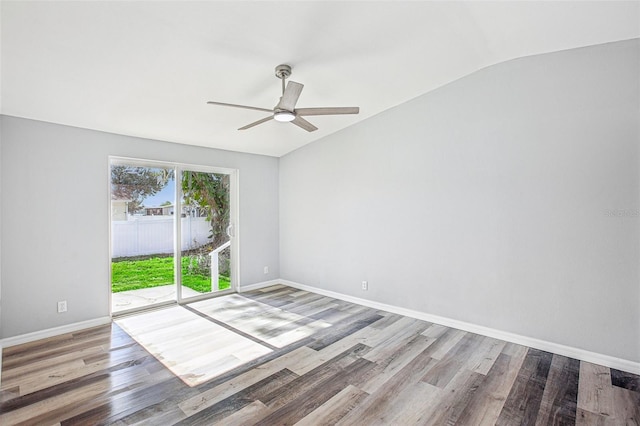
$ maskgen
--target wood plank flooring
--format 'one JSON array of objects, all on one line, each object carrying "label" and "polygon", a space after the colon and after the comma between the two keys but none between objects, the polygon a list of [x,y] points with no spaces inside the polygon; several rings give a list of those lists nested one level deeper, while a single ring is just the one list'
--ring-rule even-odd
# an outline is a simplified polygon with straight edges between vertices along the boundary
[{"label": "wood plank flooring", "polygon": [[[640,377],[629,373],[474,334],[282,286],[275,286],[239,295],[232,295],[118,320],[112,324],[4,349],[2,360],[2,386],[0,390],[0,425],[17,425],[333,425],[640,425]],[[122,329],[126,328],[140,343]]]}]

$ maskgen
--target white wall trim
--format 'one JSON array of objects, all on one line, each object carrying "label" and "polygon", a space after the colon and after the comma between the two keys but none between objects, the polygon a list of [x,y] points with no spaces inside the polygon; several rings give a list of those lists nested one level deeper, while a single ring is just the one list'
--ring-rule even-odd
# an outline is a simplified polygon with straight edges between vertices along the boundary
[{"label": "white wall trim", "polygon": [[[2,348],[5,348],[48,338],[89,328],[108,324],[113,320],[107,316],[94,319],[65,325],[15,336],[0,339],[0,358],[2,354]],[[282,280],[277,279],[246,285],[240,285],[239,292],[254,290],[278,284],[282,284]]]},{"label": "white wall trim", "polygon": [[4,348],[48,338],[64,334],[78,331],[93,327],[109,324],[112,318],[107,316],[85,321],[78,322],[61,326],[38,331],[10,337],[0,340],[0,348]]},{"label": "white wall trim", "polygon": [[[490,337],[581,360],[629,372],[635,374],[640,374],[640,363],[551,342],[473,324],[453,319],[395,306],[347,295],[310,286],[287,280],[278,279],[241,286],[239,292],[251,291],[274,285],[281,284],[369,307],[386,311]],[[0,340],[0,349],[34,341],[111,323],[111,317],[101,317],[95,319],[6,338]]]},{"label": "white wall trim", "polygon": [[276,280],[271,280],[252,284],[239,286],[238,291],[238,292],[242,292],[251,291],[267,287],[274,285],[283,284],[283,280],[275,279]]},{"label": "white wall trim", "polygon": [[302,284],[287,280],[275,280],[276,282],[295,288],[312,292],[376,309],[382,310],[430,322],[485,336],[518,344],[564,356],[621,370],[640,375],[640,363],[593,352],[582,349],[520,335],[474,324],[400,307],[347,295]]}]

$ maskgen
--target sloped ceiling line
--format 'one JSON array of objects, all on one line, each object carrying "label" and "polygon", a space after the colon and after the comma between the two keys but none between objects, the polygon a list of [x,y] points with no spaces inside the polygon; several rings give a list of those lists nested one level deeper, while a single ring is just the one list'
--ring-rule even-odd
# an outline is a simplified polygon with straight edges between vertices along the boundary
[{"label": "sloped ceiling line", "polygon": [[[273,156],[277,157],[489,65],[523,56],[640,37],[639,2],[182,2],[25,2],[1,1],[1,114],[16,116],[141,137]],[[320,129],[312,134],[274,121],[240,133],[236,129],[261,117],[259,112],[206,106],[207,99],[270,108],[278,102],[279,86],[272,71],[279,62],[293,65],[292,80],[305,84],[299,107],[357,105],[362,109],[360,115],[316,117],[314,123]]]}]

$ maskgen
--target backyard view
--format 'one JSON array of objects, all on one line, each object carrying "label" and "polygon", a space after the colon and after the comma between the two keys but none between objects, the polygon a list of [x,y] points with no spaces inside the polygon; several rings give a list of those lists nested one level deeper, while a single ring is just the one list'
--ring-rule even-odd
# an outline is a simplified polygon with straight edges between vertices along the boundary
[{"label": "backyard view", "polygon": [[[180,227],[180,266],[179,271],[183,297],[213,292],[230,288],[230,257],[229,238],[226,232],[229,221],[229,175],[192,171],[176,172],[174,168],[146,167],[117,163],[111,165],[112,253],[112,273],[111,286],[114,297],[114,310],[136,308],[127,301],[132,298],[147,299],[149,304],[176,298],[175,253],[175,225],[177,220]],[[182,195],[177,211],[174,201],[177,188]]]},{"label": "backyard view", "polygon": [[[174,272],[173,257],[152,257],[144,260],[113,260],[112,265],[112,292],[117,292],[148,288],[159,286],[172,285],[174,281]],[[182,285],[201,293],[211,292],[211,278],[208,272],[192,271],[194,265],[199,260],[194,256],[181,258],[182,268]],[[230,280],[228,276],[219,273],[219,290],[230,288]]]}]

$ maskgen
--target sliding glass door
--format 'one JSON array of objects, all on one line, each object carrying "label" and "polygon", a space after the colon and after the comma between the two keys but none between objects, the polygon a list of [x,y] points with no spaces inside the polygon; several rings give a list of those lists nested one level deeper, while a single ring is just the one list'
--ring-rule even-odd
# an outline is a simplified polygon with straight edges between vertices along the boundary
[{"label": "sliding glass door", "polygon": [[110,194],[111,202],[111,309],[114,314],[126,313],[159,305],[194,300],[233,291],[236,277],[234,266],[236,260],[233,234],[235,210],[236,172],[231,170],[129,159],[112,158],[110,166],[111,186]]},{"label": "sliding glass door", "polygon": [[182,198],[182,211],[180,225],[181,242],[181,268],[182,300],[205,294],[214,293],[230,289],[231,285],[231,234],[232,230],[230,218],[231,208],[230,175],[189,169],[180,170],[180,186]]}]

